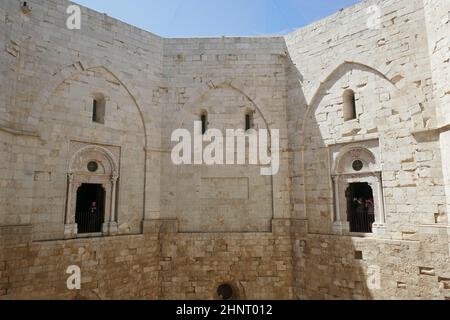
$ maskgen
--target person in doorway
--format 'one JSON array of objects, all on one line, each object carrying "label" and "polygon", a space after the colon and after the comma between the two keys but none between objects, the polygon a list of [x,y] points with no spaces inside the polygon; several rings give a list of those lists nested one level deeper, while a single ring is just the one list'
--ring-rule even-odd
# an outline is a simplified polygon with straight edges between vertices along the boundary
[{"label": "person in doorway", "polygon": [[95,228],[96,230],[96,225],[98,212],[97,203],[93,201],[89,208],[88,213],[88,224],[89,232],[94,232]]},{"label": "person in doorway", "polygon": [[366,206],[368,215],[369,223],[369,228],[372,229],[372,226],[375,221],[374,204],[374,199],[372,198],[370,198],[366,200]]},{"label": "person in doorway", "polygon": [[97,206],[96,202],[92,202],[91,206],[89,208],[89,214],[96,214],[97,212]]},{"label": "person in doorway", "polygon": [[357,230],[357,232],[364,232],[365,227],[366,223],[365,224],[366,212],[366,208],[365,203],[363,198],[359,197],[354,199],[355,211],[355,226]]}]

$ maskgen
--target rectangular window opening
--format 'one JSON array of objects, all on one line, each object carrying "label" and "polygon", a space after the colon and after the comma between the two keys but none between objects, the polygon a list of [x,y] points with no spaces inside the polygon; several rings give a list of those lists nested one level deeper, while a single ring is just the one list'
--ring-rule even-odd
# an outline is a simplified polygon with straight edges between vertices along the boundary
[{"label": "rectangular window opening", "polygon": [[347,211],[348,221],[350,224],[350,232],[359,233],[372,233],[372,226],[375,221],[373,191],[368,183],[352,183],[346,191],[347,205]]},{"label": "rectangular window opening", "polygon": [[246,113],[245,120],[245,131],[247,131],[251,129],[253,129],[253,118],[251,114],[249,112],[247,115]]},{"label": "rectangular window opening", "polygon": [[206,133],[207,129],[207,116],[208,115],[204,114],[202,116],[201,114],[202,130],[202,134],[204,135]]},{"label": "rectangular window opening", "polygon": [[92,120],[94,123],[103,124],[105,123],[105,113],[106,109],[105,105],[106,103],[104,99],[94,99],[93,101],[93,105]]}]

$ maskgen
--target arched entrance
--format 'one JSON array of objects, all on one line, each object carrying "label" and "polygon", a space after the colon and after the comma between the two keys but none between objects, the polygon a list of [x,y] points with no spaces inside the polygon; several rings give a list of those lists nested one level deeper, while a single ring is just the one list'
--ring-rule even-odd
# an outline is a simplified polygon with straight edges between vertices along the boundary
[{"label": "arched entrance", "polygon": [[69,165],[67,203],[65,229],[65,236],[68,238],[84,234],[95,234],[112,235],[118,233],[118,226],[116,214],[116,209],[117,187],[119,176],[117,162],[111,152],[104,148],[99,146],[86,146],[79,149],[73,156]]},{"label": "arched entrance", "polygon": [[332,178],[333,182],[335,205],[335,212],[333,228],[335,232],[340,234],[357,233],[382,233],[384,228],[385,222],[384,207],[381,170],[379,168],[377,159],[371,151],[361,146],[350,146],[342,148],[335,160]]}]

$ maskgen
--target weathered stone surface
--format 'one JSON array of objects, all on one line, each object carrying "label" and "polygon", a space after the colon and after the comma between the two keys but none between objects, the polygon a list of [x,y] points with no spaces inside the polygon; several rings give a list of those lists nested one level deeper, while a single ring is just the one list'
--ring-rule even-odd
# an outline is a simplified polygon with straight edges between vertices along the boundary
[{"label": "weathered stone surface", "polygon": [[[446,0],[401,0],[364,2],[283,37],[178,39],[165,39],[82,7],[82,30],[66,29],[68,0],[29,1],[32,11],[23,15],[16,0],[3,0],[0,4],[0,226],[0,299],[23,298],[103,299],[215,299],[218,285],[229,282],[236,290],[237,298],[247,299],[449,299],[450,207],[450,49],[450,2]],[[197,165],[175,166],[170,159],[172,131],[183,127],[191,132],[204,111],[208,114],[209,127],[219,129],[244,129],[246,113],[252,112],[255,129],[280,129],[280,172],[272,177],[262,176],[258,165],[217,166]],[[106,193],[106,219],[100,234],[80,238],[75,221],[76,192],[82,183],[100,183]],[[350,233],[346,189],[353,183],[368,183],[374,195],[375,223],[370,234]],[[66,269],[73,264],[82,268],[82,290],[68,291]],[[356,118],[345,121],[348,109],[343,93],[353,90]],[[105,113],[93,122],[93,99]],[[96,174],[86,168],[91,160],[100,164]],[[355,159],[363,162],[363,169],[356,171],[353,166]]]}]

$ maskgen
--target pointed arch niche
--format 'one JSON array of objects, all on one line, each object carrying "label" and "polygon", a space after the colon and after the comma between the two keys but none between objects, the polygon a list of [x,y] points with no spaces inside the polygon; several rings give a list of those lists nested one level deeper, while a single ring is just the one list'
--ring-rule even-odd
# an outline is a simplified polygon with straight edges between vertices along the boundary
[{"label": "pointed arch niche", "polygon": [[88,145],[76,142],[71,142],[72,156],[69,163],[68,172],[68,182],[67,199],[65,219],[65,238],[71,238],[80,236],[77,221],[77,194],[81,187],[87,185],[95,185],[102,188],[104,195],[103,199],[104,203],[98,205],[103,208],[103,215],[101,230],[102,235],[115,235],[118,231],[118,225],[116,213],[116,204],[119,176],[119,166],[118,162],[120,151],[118,147],[105,147],[97,145]]},{"label": "pointed arch niche", "polygon": [[[382,184],[382,173],[380,164],[379,149],[379,144],[378,140],[372,140],[355,144],[345,145],[339,145],[331,147],[332,175],[334,206],[334,213],[333,232],[339,234],[369,233],[380,234],[384,233],[385,223],[385,217],[384,200]],[[354,201],[351,190],[356,187],[364,188],[371,191],[373,216],[371,220],[365,223],[369,225],[361,231],[352,223],[351,210],[351,202]]]}]

